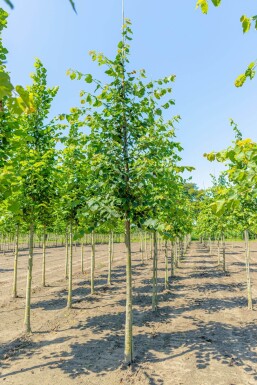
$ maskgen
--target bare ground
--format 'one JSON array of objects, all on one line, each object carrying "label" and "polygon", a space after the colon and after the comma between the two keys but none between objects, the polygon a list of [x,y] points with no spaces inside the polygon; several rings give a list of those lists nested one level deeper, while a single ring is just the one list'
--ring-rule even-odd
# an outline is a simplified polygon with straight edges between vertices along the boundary
[{"label": "bare ground", "polygon": [[[148,385],[244,385],[257,383],[257,311],[247,311],[243,243],[237,243],[230,247],[227,254],[228,273],[224,274],[217,266],[217,255],[210,255],[206,249],[198,243],[192,243],[190,249],[170,283],[170,290],[163,291],[164,263],[161,253],[159,265],[159,311],[154,315],[151,310],[151,259],[142,266],[138,243],[133,245],[134,329],[135,364],[127,369],[122,364],[124,346],[125,274],[125,246],[116,244],[115,260],[112,287],[106,286],[107,245],[97,246],[97,260],[96,295],[90,295],[88,268],[86,274],[80,273],[80,251],[78,247],[74,260],[74,305],[72,310],[66,310],[67,285],[64,275],[65,249],[61,248],[48,249],[47,288],[41,288],[41,251],[36,249],[33,284],[32,319],[33,334],[27,337],[23,335],[24,300],[26,276],[26,252],[22,253],[19,263],[19,298],[11,299],[13,255],[0,256],[0,320],[1,324],[0,343],[0,383],[20,385],[68,385],[72,384],[99,385],[137,384]],[[256,261],[257,245],[251,243],[252,258],[253,296],[256,310],[257,284],[257,267]],[[86,248],[85,265],[89,267],[90,250]]]}]

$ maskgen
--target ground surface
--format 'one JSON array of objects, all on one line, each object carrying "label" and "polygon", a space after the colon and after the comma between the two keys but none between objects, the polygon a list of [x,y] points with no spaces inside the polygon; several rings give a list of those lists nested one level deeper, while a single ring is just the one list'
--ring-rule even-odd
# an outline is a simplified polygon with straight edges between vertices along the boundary
[{"label": "ground surface", "polygon": [[[40,288],[41,274],[41,252],[37,248],[34,264],[32,319],[33,334],[27,338],[22,334],[24,309],[24,292],[26,277],[26,252],[22,253],[19,263],[19,298],[10,300],[13,255],[0,256],[0,329],[0,383],[20,385],[75,385],[79,384],[96,385],[140,384],[147,385],[244,385],[257,383],[257,304],[252,312],[247,310],[243,248],[243,242],[229,247],[227,255],[228,273],[224,274],[217,266],[217,255],[208,255],[208,250],[198,243],[193,243],[171,282],[170,291],[163,291],[163,255],[160,256],[159,289],[159,313],[153,315],[151,311],[151,259],[142,266],[137,244],[133,244],[134,326],[134,345],[136,361],[132,368],[124,368],[121,361],[123,357],[125,288],[124,282],[125,266],[124,246],[116,244],[113,283],[110,289],[106,285],[106,265],[107,245],[97,246],[97,264],[96,295],[90,296],[88,274],[80,274],[80,249],[76,251],[74,259],[74,307],[69,312],[66,308],[67,284],[63,278],[65,254],[64,248],[48,249],[47,288]],[[253,296],[257,298],[257,284],[256,245],[251,243],[252,255]],[[85,258],[87,267],[89,266],[90,250],[86,247]]]}]

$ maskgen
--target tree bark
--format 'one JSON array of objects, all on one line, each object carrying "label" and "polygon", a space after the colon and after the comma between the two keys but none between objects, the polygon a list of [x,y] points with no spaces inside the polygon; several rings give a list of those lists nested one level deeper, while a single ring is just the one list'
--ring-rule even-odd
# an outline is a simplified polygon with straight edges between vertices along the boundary
[{"label": "tree bark", "polygon": [[16,226],[15,244],[15,248],[14,263],[14,271],[13,288],[13,298],[17,298],[17,275],[18,263],[19,245],[19,225]]},{"label": "tree bark", "polygon": [[95,290],[94,284],[95,266],[95,235],[94,231],[92,231],[91,236],[91,294],[94,294]]},{"label": "tree bark", "polygon": [[157,311],[158,301],[157,291],[158,279],[157,267],[158,263],[158,249],[157,236],[156,231],[154,231],[153,236],[154,249],[153,262],[153,283],[152,302],[152,309],[154,312]]},{"label": "tree bark", "polygon": [[30,334],[31,330],[30,314],[31,312],[31,290],[32,280],[33,260],[33,255],[34,235],[34,223],[30,223],[29,242],[29,255],[28,259],[27,278],[26,295],[25,314],[25,318],[24,322],[25,326],[25,332]]},{"label": "tree bark", "polygon": [[67,304],[67,308],[71,309],[72,307],[72,277],[73,259],[73,234],[72,223],[70,223],[70,248],[69,263],[69,267],[68,286],[68,295]]},{"label": "tree bark", "polygon": [[169,288],[168,273],[168,244],[166,239],[165,242],[165,289],[168,289]]},{"label": "tree bark", "polygon": [[45,279],[46,273],[45,275],[46,265],[46,242],[47,236],[46,231],[46,227],[44,224],[43,237],[43,248],[42,269],[42,286],[45,287],[46,283],[45,284]]},{"label": "tree bark", "polygon": [[246,270],[247,288],[248,307],[249,311],[253,309],[252,296],[251,284],[250,267],[250,249],[249,238],[249,234],[248,230],[245,230],[244,234],[246,247],[245,254],[245,262]]},{"label": "tree bark", "polygon": [[125,350],[124,355],[125,363],[130,364],[133,360],[133,332],[132,328],[133,324],[132,301],[132,279],[131,256],[131,243],[130,224],[130,220],[126,218],[125,223],[125,238],[126,242],[125,243],[127,256],[126,265],[126,311],[125,334]]}]

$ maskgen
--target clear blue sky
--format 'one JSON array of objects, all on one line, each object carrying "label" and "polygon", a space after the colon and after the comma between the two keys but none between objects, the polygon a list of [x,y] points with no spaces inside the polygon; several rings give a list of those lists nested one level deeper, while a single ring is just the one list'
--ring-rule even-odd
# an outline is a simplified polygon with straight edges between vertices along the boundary
[{"label": "clear blue sky", "polygon": [[[250,33],[243,35],[239,19],[242,14],[255,15],[257,10],[256,0],[223,0],[220,8],[210,7],[210,13],[206,16],[195,10],[195,0],[183,1],[161,0],[157,1],[141,0],[126,0],[126,16],[132,20],[134,35],[132,46],[131,63],[135,69],[145,68],[150,78],[157,78],[175,73],[177,77],[173,94],[176,104],[170,115],[180,114],[182,118],[177,130],[177,136],[184,149],[182,163],[196,167],[196,171],[192,174],[193,180],[202,188],[210,185],[209,173],[218,174],[221,165],[210,163],[203,157],[203,153],[222,149],[229,145],[234,136],[228,122],[231,117],[239,124],[244,136],[257,140],[257,78],[240,89],[236,89],[233,84],[235,78],[249,63],[257,58],[256,48],[257,32],[253,29]],[[36,57],[40,58],[48,70],[49,85],[60,85],[60,90],[54,104],[52,113],[56,114],[68,111],[70,107],[78,105],[78,92],[86,86],[70,80],[66,75],[66,70],[70,68],[77,69],[85,73],[91,73],[100,78],[102,69],[91,62],[88,51],[92,49],[103,52],[108,56],[113,56],[120,38],[121,24],[121,0],[76,0],[78,15],[73,12],[67,0],[14,0],[15,9],[10,12],[1,0],[0,5],[10,13],[8,30],[4,32],[4,44],[9,49],[8,66],[14,84],[30,84],[29,73],[33,72],[33,62]]]}]

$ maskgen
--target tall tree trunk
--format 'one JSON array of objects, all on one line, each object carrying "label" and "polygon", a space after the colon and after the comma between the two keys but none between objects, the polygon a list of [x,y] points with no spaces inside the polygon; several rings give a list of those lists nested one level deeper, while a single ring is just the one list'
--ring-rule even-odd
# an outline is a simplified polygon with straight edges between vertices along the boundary
[{"label": "tall tree trunk", "polygon": [[111,261],[113,265],[114,259],[114,234],[112,230],[111,235],[111,239],[112,247],[111,245],[112,253],[112,261]]},{"label": "tall tree trunk", "polygon": [[125,243],[127,256],[126,265],[126,312],[125,335],[125,349],[124,356],[125,362],[129,364],[133,361],[133,332],[132,328],[133,324],[132,299],[132,277],[131,254],[131,243],[130,224],[130,220],[126,218],[125,223],[125,238],[126,242]]},{"label": "tall tree trunk", "polygon": [[217,245],[218,249],[218,266],[220,266],[220,238],[218,238],[218,247]]},{"label": "tall tree trunk", "polygon": [[225,238],[224,233],[222,237],[223,241],[223,251],[222,249],[223,255],[223,271],[226,272],[226,259],[225,244]]},{"label": "tall tree trunk", "polygon": [[165,289],[168,289],[169,288],[168,273],[168,244],[166,239],[165,242]]},{"label": "tall tree trunk", "polygon": [[171,275],[169,276],[173,277],[174,275],[174,242],[171,242]]},{"label": "tall tree trunk", "polygon": [[158,301],[157,291],[158,279],[157,264],[158,266],[158,244],[156,231],[154,231],[153,236],[154,249],[153,262],[153,283],[152,302],[152,309],[153,311],[157,311]]},{"label": "tall tree trunk", "polygon": [[33,254],[34,234],[34,223],[30,223],[29,242],[29,255],[28,259],[27,278],[26,295],[25,314],[25,318],[24,322],[25,326],[25,332],[30,333],[31,331],[30,312],[31,314],[31,290],[32,280],[33,260]]},{"label": "tall tree trunk", "polygon": [[81,271],[83,275],[84,272],[84,241],[82,238],[81,245]]},{"label": "tall tree trunk", "polygon": [[43,233],[43,255],[42,262],[42,286],[45,287],[46,283],[45,284],[45,279],[46,273],[45,275],[46,263],[46,242],[47,236],[46,231],[46,227],[44,224]]},{"label": "tall tree trunk", "polygon": [[154,258],[153,257],[153,236],[151,232],[150,234],[150,259]]},{"label": "tall tree trunk", "polygon": [[91,294],[94,294],[95,290],[94,284],[95,268],[95,235],[94,231],[92,231],[91,236]]},{"label": "tall tree trunk", "polygon": [[66,228],[65,241],[66,254],[65,257],[65,278],[68,279],[68,271],[69,265],[68,267],[69,259],[69,238],[68,227]]},{"label": "tall tree trunk", "polygon": [[245,230],[244,233],[246,247],[245,254],[245,263],[246,269],[247,287],[247,291],[248,305],[248,309],[251,310],[253,309],[252,298],[251,282],[250,269],[250,249],[249,238],[249,234],[248,230]]},{"label": "tall tree trunk", "polygon": [[67,308],[72,308],[72,277],[73,259],[73,234],[72,223],[70,223],[70,248],[69,263],[69,267],[68,286],[68,295],[67,304]]},{"label": "tall tree trunk", "polygon": [[109,233],[109,238],[108,251],[109,257],[108,255],[109,259],[108,272],[108,277],[107,281],[108,285],[111,285],[111,279],[112,263],[112,235],[113,234]]},{"label": "tall tree trunk", "polygon": [[13,298],[17,298],[17,273],[18,263],[19,245],[19,225],[16,226],[15,244],[15,248],[14,263],[14,271],[13,288]]},{"label": "tall tree trunk", "polygon": [[146,261],[148,258],[147,243],[147,232],[145,232],[144,239],[144,243],[145,243],[144,247],[145,253],[145,257]]},{"label": "tall tree trunk", "polygon": [[143,238],[143,234],[141,231],[140,236],[140,244],[141,258],[141,262],[144,263],[144,253]]}]

